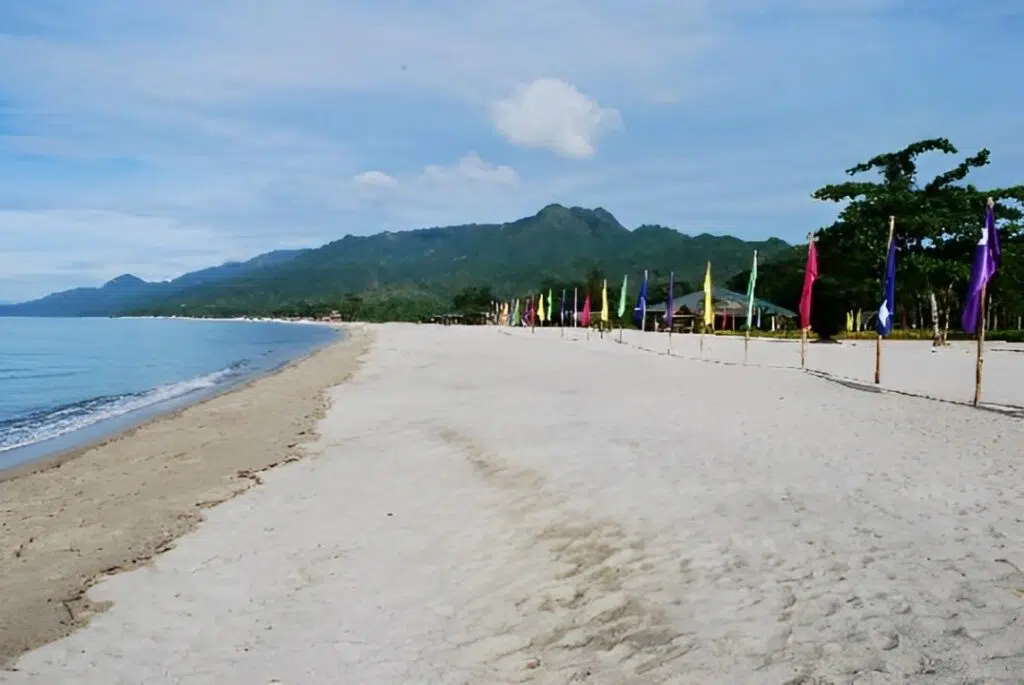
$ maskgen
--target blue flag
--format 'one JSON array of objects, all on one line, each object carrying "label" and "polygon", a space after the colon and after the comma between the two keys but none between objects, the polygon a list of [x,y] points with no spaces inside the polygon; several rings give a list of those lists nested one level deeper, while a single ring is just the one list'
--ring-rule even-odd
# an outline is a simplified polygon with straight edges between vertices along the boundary
[{"label": "blue flag", "polygon": [[881,336],[886,336],[891,332],[893,324],[895,285],[896,253],[895,240],[891,239],[889,246],[886,261],[886,269],[884,281],[882,301],[879,308],[875,327],[877,332]]},{"label": "blue flag", "polygon": [[643,326],[646,317],[647,305],[648,279],[648,272],[645,270],[644,278],[641,284],[637,302],[633,312],[633,321],[639,326]]}]

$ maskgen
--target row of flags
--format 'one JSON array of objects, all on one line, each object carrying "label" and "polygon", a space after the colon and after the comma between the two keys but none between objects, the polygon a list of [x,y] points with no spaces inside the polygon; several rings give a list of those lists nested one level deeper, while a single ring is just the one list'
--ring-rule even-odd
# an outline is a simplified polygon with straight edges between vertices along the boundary
[{"label": "row of flags", "polygon": [[[969,287],[961,322],[964,331],[970,334],[976,333],[980,320],[984,290],[1001,264],[1001,251],[995,221],[993,200],[989,200],[980,239],[976,246]],[[895,288],[897,249],[894,230],[890,230],[880,302],[875,320],[875,329],[879,336],[886,337],[892,332],[895,309]],[[524,313],[519,299],[500,305],[499,320],[508,325],[532,325],[536,322],[553,321],[553,293],[549,288],[546,301],[543,292],[536,299],[527,297]],[[808,253],[799,307],[800,328],[805,330],[810,327],[813,286],[820,276],[815,238],[812,234],[808,241]],[[648,302],[649,274],[645,269],[632,318],[641,328],[645,327]],[[704,299],[703,318],[705,326],[712,327],[716,318],[712,304],[711,265],[708,261],[703,286]],[[578,304],[578,290],[573,290],[572,323],[587,327],[591,322],[591,297],[587,292],[581,313]],[[757,254],[755,250],[746,294],[748,327],[753,320],[756,282],[758,274]],[[673,294],[674,288],[674,272],[670,272],[665,321],[670,330],[674,314]],[[610,322],[607,279],[603,282],[600,321],[606,324]],[[624,275],[616,314],[620,319],[626,314],[628,277]],[[562,290],[558,319],[564,327],[567,322],[567,290]],[[854,317],[853,311],[847,313],[847,331],[860,329],[860,311]]]},{"label": "row of flags", "polygon": [[[520,299],[500,304],[498,311],[499,324],[515,326],[532,326],[537,322],[554,321],[553,312],[554,292],[549,288],[546,301],[543,291],[536,298],[528,297],[525,301],[525,309],[521,308]],[[559,311],[559,321],[562,326],[567,325],[567,315],[573,325],[589,326],[591,322],[591,298],[589,292],[585,296],[582,312],[579,308],[578,289],[573,290],[572,312],[567,312],[567,290],[562,290]],[[642,328],[646,325],[649,284],[649,272],[645,270],[632,316],[635,323]],[[712,303],[711,264],[708,261],[704,282],[704,306],[703,319],[706,326],[712,327],[716,318]],[[747,290],[747,323],[752,322],[755,302],[754,294],[757,275],[757,252],[754,250],[753,263]],[[666,304],[665,322],[671,331],[675,309],[673,300],[675,283],[673,270],[669,277],[669,285]],[[602,301],[600,313],[600,321],[607,324],[611,321],[609,304],[607,278],[602,283]],[[626,314],[628,283],[628,275],[624,275],[617,309],[617,316],[620,320]]]}]

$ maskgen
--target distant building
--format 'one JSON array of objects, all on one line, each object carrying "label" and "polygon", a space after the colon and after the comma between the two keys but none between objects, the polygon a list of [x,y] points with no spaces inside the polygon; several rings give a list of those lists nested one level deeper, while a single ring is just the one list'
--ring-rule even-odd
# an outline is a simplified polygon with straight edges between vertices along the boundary
[{"label": "distant building", "polygon": [[[746,294],[712,286],[712,306],[715,313],[715,329],[739,330],[745,327],[748,303]],[[704,291],[700,290],[673,298],[673,330],[692,330],[696,319],[703,320],[704,304]],[[789,327],[789,322],[797,317],[797,313],[767,301],[754,297],[754,327],[773,330],[778,326]],[[647,330],[663,329],[666,307],[666,302],[647,306]]]}]

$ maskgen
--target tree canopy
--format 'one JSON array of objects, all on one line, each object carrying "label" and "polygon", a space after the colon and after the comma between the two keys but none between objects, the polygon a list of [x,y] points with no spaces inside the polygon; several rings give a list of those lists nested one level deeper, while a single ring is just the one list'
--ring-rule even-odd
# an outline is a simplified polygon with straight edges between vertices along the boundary
[{"label": "tree canopy", "polygon": [[[845,171],[852,180],[823,186],[811,194],[814,199],[842,205],[835,222],[818,233],[819,267],[821,274],[814,293],[815,328],[839,329],[846,312],[853,309],[876,310],[880,301],[883,271],[887,250],[889,216],[894,218],[897,252],[897,320],[924,327],[931,324],[931,298],[935,296],[940,321],[944,328],[961,305],[976,244],[979,238],[987,199],[992,196],[1004,250],[1003,268],[990,287],[993,316],[1006,318],[1024,315],[1020,288],[1024,281],[1021,241],[1021,204],[1024,200],[1024,186],[980,189],[967,180],[971,172],[990,164],[990,150],[982,149],[926,181],[919,178],[919,158],[927,154],[959,155],[958,150],[945,137],[918,141],[896,152],[882,153]],[[799,299],[806,249],[802,245],[761,273],[759,287],[763,296],[794,309]],[[745,283],[745,274],[738,274],[732,284]]]}]

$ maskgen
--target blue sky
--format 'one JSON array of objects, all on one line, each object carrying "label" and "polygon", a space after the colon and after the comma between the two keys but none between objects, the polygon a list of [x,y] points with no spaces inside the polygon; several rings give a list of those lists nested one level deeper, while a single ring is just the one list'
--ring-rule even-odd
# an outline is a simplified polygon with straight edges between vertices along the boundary
[{"label": "blue sky", "polygon": [[549,202],[607,208],[628,226],[657,222],[684,231],[795,239],[832,220],[836,208],[811,201],[808,194],[857,162],[924,137],[947,136],[966,153],[987,145],[994,164],[976,179],[982,185],[1024,181],[1024,138],[1021,133],[1024,4],[1017,0],[549,0],[206,0],[202,2],[118,0],[7,0],[0,10],[0,301],[22,300],[77,285],[96,285],[127,271],[152,280],[278,248],[315,246],[343,236],[466,222],[499,222],[531,214]]}]

